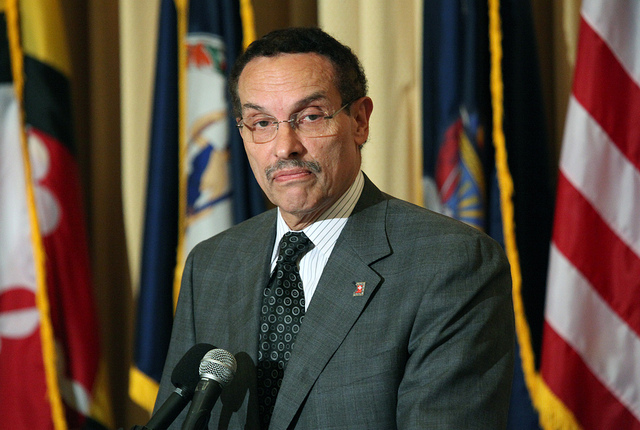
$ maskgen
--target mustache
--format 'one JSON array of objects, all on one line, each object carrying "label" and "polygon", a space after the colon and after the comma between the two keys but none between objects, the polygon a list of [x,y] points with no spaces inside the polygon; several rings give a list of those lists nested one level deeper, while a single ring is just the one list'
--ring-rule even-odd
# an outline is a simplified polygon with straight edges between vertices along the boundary
[{"label": "mustache", "polygon": [[270,180],[273,174],[279,170],[287,168],[304,168],[309,170],[314,173],[321,173],[321,168],[319,163],[311,161],[306,161],[294,159],[280,159],[273,165],[265,169],[265,174],[267,179]]}]

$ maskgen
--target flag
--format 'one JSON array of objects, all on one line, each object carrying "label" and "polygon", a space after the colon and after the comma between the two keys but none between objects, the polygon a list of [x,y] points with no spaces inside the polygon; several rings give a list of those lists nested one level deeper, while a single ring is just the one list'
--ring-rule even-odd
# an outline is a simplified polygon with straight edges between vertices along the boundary
[{"label": "flag", "polygon": [[[549,140],[543,102],[536,41],[530,1],[523,0],[492,0],[490,6],[490,27],[490,36],[492,64],[493,136],[499,193],[493,193],[491,214],[498,215],[503,234],[491,233],[497,239],[502,238],[511,265],[514,307],[516,319],[517,351],[508,424],[509,429],[539,429],[538,383],[548,256],[553,214],[553,190],[551,185]],[[502,97],[498,95],[497,70],[501,71]],[[502,102],[500,126],[496,123],[500,98]],[[505,135],[503,139],[497,135],[501,132]],[[504,152],[499,147],[504,141]],[[497,63],[501,53],[502,62]]]},{"label": "flag", "polygon": [[487,203],[487,190],[486,181],[487,161],[485,139],[490,118],[490,108],[488,84],[488,58],[486,12],[486,4],[479,2],[455,1],[424,1],[423,119],[424,189],[424,201],[426,207],[463,221],[480,229],[485,229]]},{"label": "flag", "polygon": [[551,412],[545,418],[548,428],[623,429],[640,429],[640,221],[640,86],[640,3],[636,0],[603,1],[583,0],[582,5],[578,47],[573,86],[569,102],[559,169],[555,215],[550,254],[541,371],[545,401]]},{"label": "flag", "polygon": [[0,100],[0,234],[0,381],[0,423],[10,423],[12,429],[61,429],[112,425],[109,405],[104,396],[106,387],[101,365],[98,325],[92,291],[88,246],[72,129],[70,93],[70,64],[61,6],[57,0],[37,1],[10,1],[3,3]]},{"label": "flag", "polygon": [[150,149],[142,256],[140,286],[138,298],[133,365],[130,372],[129,390],[131,399],[151,412],[154,404],[171,333],[173,306],[173,282],[178,236],[178,176],[178,39],[177,12],[173,0],[163,0],[161,4],[158,38]]},{"label": "flag", "polygon": [[250,2],[233,0],[191,0],[187,6],[182,2],[163,0],[161,6],[153,115],[140,287],[136,328],[135,362],[130,373],[130,394],[133,400],[152,412],[170,339],[174,304],[184,261],[195,244],[264,210],[264,199],[251,173],[229,104],[227,81],[231,66],[245,43],[253,38],[253,17]]},{"label": "flag", "polygon": [[424,5],[424,84],[423,88],[424,120],[424,200],[427,207],[458,219],[483,230],[504,246],[512,268],[514,309],[516,314],[516,360],[508,425],[510,429],[538,429],[538,415],[534,406],[538,375],[546,273],[552,214],[552,189],[550,184],[548,143],[530,4],[521,0],[460,1],[426,1]]}]

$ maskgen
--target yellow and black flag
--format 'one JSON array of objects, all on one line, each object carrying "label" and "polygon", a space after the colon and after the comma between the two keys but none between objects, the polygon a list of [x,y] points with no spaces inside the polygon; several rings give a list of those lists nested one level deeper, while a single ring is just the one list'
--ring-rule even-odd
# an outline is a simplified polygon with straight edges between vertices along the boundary
[{"label": "yellow and black flag", "polygon": [[60,0],[5,0],[0,2],[0,378],[0,423],[15,429],[99,428],[112,425],[109,402],[105,399],[97,321],[92,290],[85,220],[82,209],[78,167],[75,160],[70,94],[71,68]]}]

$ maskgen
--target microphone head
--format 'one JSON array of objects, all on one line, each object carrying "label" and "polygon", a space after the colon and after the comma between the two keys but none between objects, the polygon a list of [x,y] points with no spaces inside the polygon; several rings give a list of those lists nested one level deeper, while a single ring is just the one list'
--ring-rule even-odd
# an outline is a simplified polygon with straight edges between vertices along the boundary
[{"label": "microphone head", "polygon": [[215,347],[212,345],[205,343],[199,343],[190,348],[175,366],[171,376],[171,381],[174,386],[188,393],[185,397],[189,398],[193,394],[200,379],[199,373],[196,369],[200,362],[208,351]]},{"label": "microphone head", "polygon": [[234,356],[226,350],[220,349],[213,349],[206,353],[200,364],[199,369],[200,377],[214,380],[220,384],[223,387],[229,383],[233,378],[236,372],[237,364]]}]

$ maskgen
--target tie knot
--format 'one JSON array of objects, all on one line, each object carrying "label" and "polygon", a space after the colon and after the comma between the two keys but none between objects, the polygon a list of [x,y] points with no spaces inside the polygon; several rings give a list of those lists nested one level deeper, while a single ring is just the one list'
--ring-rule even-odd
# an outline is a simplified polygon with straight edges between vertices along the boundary
[{"label": "tie knot", "polygon": [[282,262],[293,263],[297,261],[300,256],[310,249],[312,242],[303,232],[287,232],[282,238],[279,245],[279,249],[278,262]]}]

